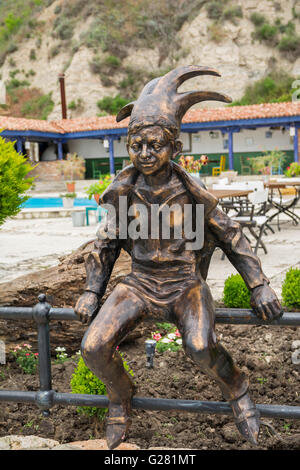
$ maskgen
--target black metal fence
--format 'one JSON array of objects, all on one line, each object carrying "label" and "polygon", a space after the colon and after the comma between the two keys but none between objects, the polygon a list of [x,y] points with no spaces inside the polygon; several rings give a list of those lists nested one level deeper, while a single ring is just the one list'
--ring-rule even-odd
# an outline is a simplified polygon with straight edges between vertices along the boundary
[{"label": "black metal fence", "polygon": [[[15,320],[33,320],[37,323],[38,337],[39,367],[40,388],[37,392],[28,391],[0,390],[0,402],[34,403],[41,409],[44,416],[48,416],[52,407],[56,405],[90,406],[104,408],[108,407],[108,398],[104,396],[66,393],[59,393],[52,389],[51,364],[49,326],[50,320],[78,320],[72,308],[53,308],[47,303],[45,294],[39,294],[38,303],[33,307],[0,307],[0,319]],[[180,411],[210,414],[232,414],[231,406],[224,402],[167,399],[134,397],[131,406],[135,409],[162,411]],[[300,326],[300,313],[294,312],[285,313],[280,319],[267,322],[258,319],[252,311],[247,309],[216,309],[216,322],[224,324],[290,326]],[[258,404],[257,407],[262,416],[268,417],[290,419],[300,419],[300,406],[295,406]]]}]

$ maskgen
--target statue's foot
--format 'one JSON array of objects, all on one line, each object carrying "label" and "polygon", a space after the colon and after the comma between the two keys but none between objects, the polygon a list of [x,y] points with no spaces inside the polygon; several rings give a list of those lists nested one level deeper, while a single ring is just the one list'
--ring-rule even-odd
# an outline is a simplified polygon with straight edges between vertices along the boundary
[{"label": "statue's foot", "polygon": [[131,423],[131,419],[130,419],[126,410],[121,404],[109,403],[109,412],[106,424],[107,424],[106,431],[106,438],[108,447],[111,451],[117,447],[125,440],[127,432]]},{"label": "statue's foot", "polygon": [[251,400],[248,393],[237,399],[230,402],[233,412],[236,426],[241,435],[254,445],[258,445],[258,437],[260,425],[260,414],[255,405]]}]

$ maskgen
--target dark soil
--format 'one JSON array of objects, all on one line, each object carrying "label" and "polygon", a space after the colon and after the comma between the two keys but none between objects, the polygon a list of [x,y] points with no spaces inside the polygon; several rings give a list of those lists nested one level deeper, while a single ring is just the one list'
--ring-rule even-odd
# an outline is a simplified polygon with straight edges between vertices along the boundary
[{"label": "dark soil", "polygon": [[[299,406],[300,367],[291,363],[291,342],[299,338],[299,329],[294,327],[246,326],[237,326],[217,325],[217,333],[223,344],[232,354],[239,367],[248,372],[251,385],[251,396],[257,404],[281,404]],[[199,415],[195,413],[165,412],[133,410],[131,427],[127,440],[145,449],[152,447],[159,447],[215,450],[224,449],[252,449],[254,448],[239,436],[234,425],[232,416],[214,415]],[[138,328],[136,336],[121,344],[120,349],[133,370],[138,391],[136,396],[222,401],[222,397],[220,391],[214,382],[201,373],[185,355],[183,351],[176,352],[155,353],[154,369],[147,369],[144,342],[157,327],[152,323]],[[52,408],[50,417],[44,418],[38,408],[34,405],[11,403],[0,403],[0,437],[13,434],[22,435],[34,435],[55,439],[61,443],[105,437],[105,423],[78,413],[75,407],[56,406]],[[37,352],[37,336],[35,324],[30,322],[25,325],[15,321],[0,320],[0,337],[6,341],[7,359],[6,365],[0,365],[0,388],[8,390],[39,390],[39,375],[27,375],[22,372],[9,352],[18,344],[28,341]],[[53,389],[62,392],[70,392],[70,379],[76,364],[76,359],[70,359],[62,364],[55,364],[55,347],[64,345],[70,358],[79,350],[82,337],[86,328],[78,322],[56,322],[52,321],[50,333],[53,358]],[[258,449],[300,449],[300,421],[263,418]]]}]

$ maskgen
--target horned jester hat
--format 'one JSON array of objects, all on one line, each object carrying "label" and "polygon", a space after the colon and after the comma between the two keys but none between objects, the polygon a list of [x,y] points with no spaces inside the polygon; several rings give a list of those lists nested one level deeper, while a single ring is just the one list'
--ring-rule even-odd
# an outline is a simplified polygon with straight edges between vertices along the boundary
[{"label": "horned jester hat", "polygon": [[[183,66],[175,69],[163,76],[153,79],[145,86],[137,100],[128,104],[121,109],[116,117],[117,123],[130,116],[130,121],[128,127],[128,134],[136,132],[140,129],[150,126],[160,126],[169,132],[173,141],[178,138],[182,119],[187,110],[194,104],[207,100],[221,101],[227,103],[232,102],[228,96],[216,92],[206,91],[193,91],[177,93],[179,86],[187,80],[196,76],[204,75],[221,76],[215,69],[201,66]],[[111,184],[101,196],[100,204],[108,203],[118,207],[118,199],[120,195],[127,196],[135,183],[139,173],[133,165],[129,165],[119,173]],[[212,210],[217,204],[217,199],[203,188],[202,182],[197,182],[179,165],[174,162],[170,162],[173,168],[185,186],[199,204],[204,204],[206,214]]]},{"label": "horned jester hat", "polygon": [[151,80],[143,89],[137,101],[132,102],[123,107],[119,112],[116,118],[117,123],[130,116],[128,131],[131,132],[136,128],[157,125],[168,128],[173,134],[175,138],[179,135],[182,118],[190,107],[197,103],[210,100],[228,103],[232,101],[230,97],[216,92],[204,91],[192,91],[181,93],[177,92],[179,86],[187,80],[196,76],[204,75],[221,76],[214,68],[198,66],[181,66],[171,71],[165,75]]}]

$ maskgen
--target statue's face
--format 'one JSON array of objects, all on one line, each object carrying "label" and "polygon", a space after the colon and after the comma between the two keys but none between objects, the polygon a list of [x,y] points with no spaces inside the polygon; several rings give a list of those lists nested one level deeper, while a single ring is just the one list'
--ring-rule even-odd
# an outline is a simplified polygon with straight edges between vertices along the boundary
[{"label": "statue's face", "polygon": [[146,175],[152,175],[158,172],[167,165],[168,165],[172,157],[174,157],[174,142],[162,128],[158,126],[150,126],[141,129],[129,135],[127,147],[128,153],[132,162],[136,169]]}]

